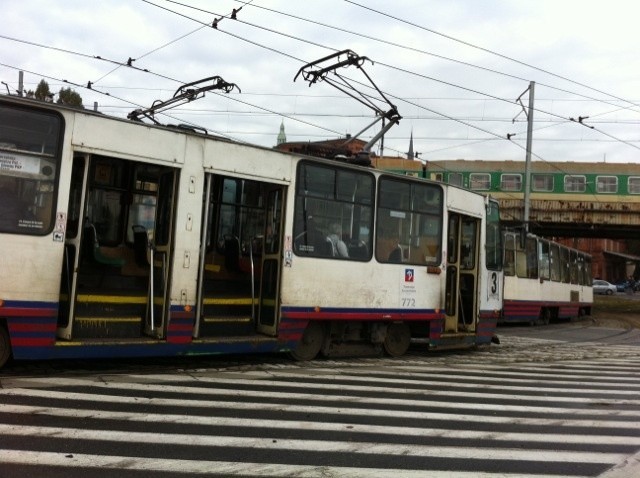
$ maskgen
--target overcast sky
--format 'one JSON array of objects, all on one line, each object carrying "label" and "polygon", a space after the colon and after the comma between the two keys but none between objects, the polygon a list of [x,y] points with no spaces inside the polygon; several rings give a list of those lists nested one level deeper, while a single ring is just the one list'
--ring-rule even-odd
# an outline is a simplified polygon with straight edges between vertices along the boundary
[{"label": "overcast sky", "polygon": [[[34,91],[40,79],[45,79],[54,93],[69,85],[81,95],[86,106],[121,117],[158,99],[169,99],[182,84],[217,75],[241,88],[230,93],[208,92],[204,97],[155,117],[163,123],[189,122],[233,139],[273,147],[283,121],[288,141],[313,141],[358,133],[375,119],[373,111],[325,82],[310,85],[295,75],[303,65],[347,48],[369,59],[362,68],[397,108],[402,120],[385,135],[384,154],[390,156],[406,155],[411,133],[421,160],[456,159],[524,160],[527,132],[526,115],[516,99],[520,96],[527,107],[529,82],[535,81],[532,150],[536,161],[640,162],[640,66],[637,35],[640,3],[635,0],[396,0],[254,0],[250,3],[231,0],[100,0],[25,0],[3,2],[0,36],[0,78],[13,93],[18,87],[18,71],[24,71],[25,89]],[[374,95],[361,71],[353,67],[339,71],[365,94]],[[379,123],[361,136],[368,141],[380,128]],[[229,17],[233,9],[241,8],[235,21]],[[134,68],[123,66],[132,57]],[[217,30],[210,26],[219,17]],[[91,81],[93,90],[84,88]]]}]

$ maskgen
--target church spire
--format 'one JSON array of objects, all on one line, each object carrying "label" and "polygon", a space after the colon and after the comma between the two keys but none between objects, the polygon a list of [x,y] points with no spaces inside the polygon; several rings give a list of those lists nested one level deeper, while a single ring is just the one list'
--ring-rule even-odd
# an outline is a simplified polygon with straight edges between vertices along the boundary
[{"label": "church spire", "polygon": [[277,137],[277,145],[279,145],[287,142],[286,137],[283,119],[282,121],[279,133]]},{"label": "church spire", "polygon": [[415,158],[413,144],[413,133],[411,129],[411,134],[410,138],[409,149],[407,154],[407,158],[410,160],[412,160]]}]

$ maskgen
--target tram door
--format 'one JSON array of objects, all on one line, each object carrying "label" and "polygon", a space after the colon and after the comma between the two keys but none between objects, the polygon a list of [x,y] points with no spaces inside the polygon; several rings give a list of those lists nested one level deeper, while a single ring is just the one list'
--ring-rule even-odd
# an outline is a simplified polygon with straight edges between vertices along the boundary
[{"label": "tram door", "polygon": [[74,158],[67,216],[56,218],[61,221],[66,220],[65,250],[61,273],[60,303],[57,334],[62,338],[106,338],[111,339],[150,336],[158,338],[165,335],[169,273],[175,190],[177,172],[170,168],[101,156],[79,155]]},{"label": "tram door", "polygon": [[257,331],[275,335],[276,325],[280,258],[282,247],[282,224],[284,188],[279,185],[218,175],[208,175],[205,184],[204,224],[201,244],[198,292],[196,315],[197,319],[194,335],[199,338],[254,335]]},{"label": "tram door", "polygon": [[478,310],[477,298],[478,284],[478,244],[480,221],[475,218],[454,213],[450,213],[448,222],[447,261],[445,301],[446,299],[445,333],[466,332],[475,332]]},{"label": "tram door", "polygon": [[169,310],[168,309],[171,255],[174,224],[174,208],[177,191],[177,172],[173,170],[168,170],[159,174],[153,237],[149,237],[149,233],[147,230],[148,244],[148,250],[147,254],[150,274],[149,281],[147,309],[145,316],[145,334],[152,336],[161,337],[165,335]]},{"label": "tram door", "polygon": [[61,277],[60,299],[57,326],[57,335],[62,338],[71,338],[72,328],[71,320],[75,306],[78,283],[78,267],[80,260],[82,219],[84,215],[86,189],[84,186],[87,181],[89,159],[87,155],[75,157],[73,163],[70,195],[67,215],[65,243]]},{"label": "tram door", "polygon": [[276,335],[277,327],[277,322],[280,275],[281,268],[283,227],[282,220],[284,208],[284,189],[273,187],[267,191],[267,205],[263,252],[262,259],[258,319],[258,331],[270,335]]}]

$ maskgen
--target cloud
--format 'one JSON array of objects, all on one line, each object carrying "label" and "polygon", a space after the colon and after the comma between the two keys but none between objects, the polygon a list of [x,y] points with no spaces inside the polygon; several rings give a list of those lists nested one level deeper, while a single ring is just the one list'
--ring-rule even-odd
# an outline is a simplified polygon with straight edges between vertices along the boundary
[{"label": "cloud", "polygon": [[[635,161],[640,143],[636,130],[640,116],[634,98],[640,76],[635,49],[635,22],[640,9],[633,0],[587,1],[434,1],[403,0],[392,4],[378,0],[364,2],[263,0],[243,6],[236,20],[222,18],[217,31],[209,26],[213,20],[244,4],[233,0],[212,3],[204,0],[188,2],[197,9],[164,0],[141,1],[109,0],[98,2],[62,0],[53,5],[43,0],[26,0],[8,3],[3,10],[1,78],[15,91],[19,70],[25,70],[26,89],[32,89],[45,77],[54,91],[73,84],[88,105],[96,101],[104,112],[124,117],[130,110],[170,96],[183,83],[217,75],[243,89],[226,96],[209,93],[203,98],[172,112],[166,122],[189,121],[245,141],[272,147],[283,119],[290,140],[315,140],[359,131],[374,119],[370,110],[323,82],[312,86],[292,78],[303,64],[345,48],[374,60],[364,69],[397,106],[403,118],[385,137],[385,154],[396,155],[406,152],[412,131],[415,150],[423,153],[423,159],[524,159],[525,126],[519,105],[514,102],[533,80],[536,84],[534,152],[547,161],[582,160]],[[569,117],[590,116],[595,130],[568,121]],[[120,66],[131,56],[137,69]],[[81,87],[94,81],[93,91]],[[510,143],[506,134],[518,133]],[[360,78],[355,70],[347,76]],[[370,129],[364,139],[376,133]]]}]

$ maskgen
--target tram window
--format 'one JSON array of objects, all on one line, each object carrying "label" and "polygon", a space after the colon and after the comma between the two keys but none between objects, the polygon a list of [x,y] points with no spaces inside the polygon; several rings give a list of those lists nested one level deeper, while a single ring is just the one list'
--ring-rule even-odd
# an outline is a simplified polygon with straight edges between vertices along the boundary
[{"label": "tram window", "polygon": [[579,175],[566,175],[564,178],[564,192],[573,192],[577,193],[586,191],[586,177]]},{"label": "tram window", "polygon": [[441,263],[443,198],[442,190],[438,185],[417,183],[382,177],[380,180],[376,230],[376,259],[380,262],[405,262],[418,265],[436,265]]},{"label": "tram window", "polygon": [[125,164],[123,160],[96,156],[93,160],[89,175],[91,182],[86,212],[87,220],[94,225],[101,244],[110,245],[118,245],[122,240],[122,236],[125,200],[127,190]]},{"label": "tram window", "polygon": [[301,256],[333,258],[348,260],[370,260],[372,248],[374,178],[370,173],[350,170],[302,161],[298,167],[293,235],[294,239],[294,252]]},{"label": "tram window", "polygon": [[531,190],[537,192],[552,192],[554,189],[554,177],[550,174],[532,174],[532,182]]},{"label": "tram window", "polygon": [[68,238],[74,238],[78,236],[79,229],[82,224],[81,210],[82,204],[81,204],[83,185],[85,162],[85,158],[81,157],[75,157],[73,163],[69,197],[69,203],[67,215],[67,229],[66,233]]},{"label": "tram window", "polygon": [[516,250],[516,273],[517,277],[522,278],[528,278],[527,265],[527,259],[525,250],[518,248]]},{"label": "tram window", "polygon": [[561,279],[563,283],[570,283],[570,254],[568,249],[562,246],[560,250],[561,266]]},{"label": "tram window", "polygon": [[560,250],[558,244],[551,244],[550,251],[550,278],[552,281],[561,282],[561,269]]},{"label": "tram window", "polygon": [[458,262],[458,252],[459,248],[458,244],[459,232],[459,216],[455,214],[451,214],[448,219],[447,252],[447,262],[451,264]]},{"label": "tram window", "polygon": [[325,167],[307,165],[306,167],[301,168],[301,173],[299,177],[299,186],[304,189],[305,196],[310,197],[316,197],[326,199],[335,199],[336,193],[336,170]]},{"label": "tram window", "polygon": [[584,285],[585,281],[584,279],[585,273],[585,259],[584,254],[578,251],[576,255],[577,271],[577,284]]},{"label": "tram window", "polygon": [[465,218],[462,222],[462,237],[460,265],[462,270],[473,270],[476,264],[477,234],[477,220],[469,218]]},{"label": "tram window", "polygon": [[596,191],[599,193],[616,193],[618,189],[618,178],[615,176],[597,176],[596,181]]},{"label": "tram window", "polygon": [[109,245],[114,245],[120,243],[121,231],[122,205],[124,195],[122,191],[99,189],[95,189],[90,192],[87,208],[87,217],[89,222],[94,225],[101,243]]},{"label": "tram window", "polygon": [[522,191],[522,175],[518,174],[502,174],[501,176],[500,189],[503,191]]},{"label": "tram window", "polygon": [[579,284],[579,277],[578,256],[577,251],[571,249],[570,254],[570,282],[573,284]]},{"label": "tram window", "polygon": [[[263,234],[265,225],[264,185],[258,182],[232,178],[222,178],[222,185],[218,210],[216,243],[219,251],[223,252],[230,238],[237,238],[239,252],[244,255],[249,255],[252,249],[255,252],[255,239]],[[213,192],[218,188],[214,187]]]},{"label": "tram window", "polygon": [[469,189],[474,190],[491,190],[491,178],[490,174],[486,173],[470,173],[470,185]]},{"label": "tram window", "polygon": [[502,249],[502,236],[500,233],[500,216],[498,203],[490,200],[487,205],[486,232],[486,267],[490,270],[500,270],[502,266],[502,257],[501,253]]},{"label": "tram window", "polygon": [[631,194],[640,194],[640,177],[634,176],[636,177],[629,177],[628,180],[628,193]]},{"label": "tram window", "polygon": [[504,272],[506,276],[514,276],[516,272],[516,253],[517,235],[510,233],[506,233],[504,239],[505,246],[504,247],[505,252],[504,259]]},{"label": "tram window", "polygon": [[583,265],[584,263],[583,272],[583,280],[582,285],[588,286],[592,286],[592,259],[590,255],[584,253],[583,258]]},{"label": "tram window", "polygon": [[550,257],[549,242],[545,240],[540,240],[538,243],[538,253],[539,275],[540,279],[550,280]]},{"label": "tram window", "polygon": [[155,233],[155,220],[157,205],[157,196],[159,185],[160,169],[158,166],[138,164],[135,168],[133,185],[134,191],[129,209],[126,231],[128,242],[133,242],[133,225],[139,225],[144,227],[152,240]]},{"label": "tram window", "polygon": [[0,107],[0,232],[41,235],[48,234],[53,226],[53,216],[56,206],[57,179],[61,139],[63,132],[63,122],[61,117],[53,114],[25,109],[8,107]]},{"label": "tram window", "polygon": [[538,278],[538,263],[537,246],[537,242],[535,238],[528,237],[526,243],[526,250],[527,278]]},{"label": "tram window", "polygon": [[129,208],[129,217],[127,229],[127,239],[129,242],[133,242],[133,226],[136,225],[144,226],[152,239],[155,225],[156,197],[151,195],[135,194],[132,197],[132,202]]}]

